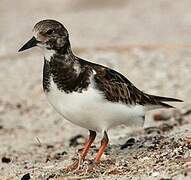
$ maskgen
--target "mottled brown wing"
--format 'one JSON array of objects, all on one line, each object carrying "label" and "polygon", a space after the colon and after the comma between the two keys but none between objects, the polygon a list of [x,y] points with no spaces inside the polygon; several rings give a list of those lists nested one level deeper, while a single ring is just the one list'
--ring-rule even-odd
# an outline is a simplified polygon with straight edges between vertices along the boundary
[{"label": "mottled brown wing", "polygon": [[155,98],[149,95],[144,93],[138,89],[126,78],[121,74],[111,69],[104,67],[100,67],[96,70],[97,74],[95,76],[95,81],[98,89],[103,92],[107,100],[114,102],[122,102],[129,105],[136,104],[144,105],[147,104],[158,105],[160,104],[161,106],[161,102],[156,100]]},{"label": "mottled brown wing", "polygon": [[96,73],[94,77],[96,88],[100,90],[104,94],[106,99],[112,102],[121,102],[128,105],[140,104],[141,105],[157,105],[162,106],[167,108],[171,108],[174,107],[170,105],[163,102],[170,102],[168,101],[177,102],[183,102],[182,100],[174,98],[168,97],[163,97],[154,95],[150,95],[145,93],[138,89],[125,77],[121,74],[116,71],[98,64],[92,63],[79,58],[78,61],[81,65],[83,67],[86,69],[92,69],[92,72],[96,70]]}]

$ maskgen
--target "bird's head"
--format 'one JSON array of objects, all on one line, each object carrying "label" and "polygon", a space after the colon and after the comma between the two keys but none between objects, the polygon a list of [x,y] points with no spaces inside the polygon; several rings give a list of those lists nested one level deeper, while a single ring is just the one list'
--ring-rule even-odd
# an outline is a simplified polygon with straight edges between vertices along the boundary
[{"label": "bird's head", "polygon": [[65,46],[68,41],[68,33],[66,29],[62,24],[57,21],[47,19],[49,20],[43,20],[39,22],[34,26],[33,31],[33,36],[24,46],[19,49],[19,52],[31,48],[35,46],[38,46],[45,49],[52,50],[58,50],[63,47]]}]

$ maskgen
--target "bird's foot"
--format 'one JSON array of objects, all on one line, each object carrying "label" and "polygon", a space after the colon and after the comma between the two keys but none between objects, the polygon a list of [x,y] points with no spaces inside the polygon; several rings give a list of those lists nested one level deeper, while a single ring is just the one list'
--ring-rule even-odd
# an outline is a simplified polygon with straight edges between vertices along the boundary
[{"label": "bird's foot", "polygon": [[99,164],[100,163],[98,163],[93,160],[84,160],[84,161],[80,159],[75,159],[74,162],[62,170],[66,173],[71,173],[79,175],[84,175],[88,173],[92,173],[96,172],[97,168]]},{"label": "bird's foot", "polygon": [[87,174],[96,172],[97,168],[96,167],[98,166],[98,162],[97,164],[94,160],[84,160],[83,163],[80,164],[79,168],[78,168],[72,172],[75,174],[80,175],[85,175]]},{"label": "bird's foot", "polygon": [[75,171],[81,168],[80,167],[80,166],[82,163],[81,159],[75,159],[74,162],[65,168],[64,167],[64,172],[68,173],[71,172]]},{"label": "bird's foot", "polygon": [[93,161],[89,161],[91,162],[86,166],[86,168],[85,172],[88,173],[95,173],[96,172],[99,165],[99,163],[92,160]]}]

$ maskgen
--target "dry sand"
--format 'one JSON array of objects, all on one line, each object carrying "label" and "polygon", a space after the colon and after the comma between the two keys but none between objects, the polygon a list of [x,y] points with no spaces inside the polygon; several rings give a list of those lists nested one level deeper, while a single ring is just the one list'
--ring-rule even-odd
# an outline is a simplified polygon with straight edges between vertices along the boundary
[{"label": "dry sand", "polygon": [[[10,1],[2,0],[0,7],[1,20],[0,18],[0,38],[0,133],[0,179],[18,179],[29,176],[34,179],[124,179],[191,179],[191,98],[190,94],[191,88],[190,84],[191,80],[191,52],[190,48],[191,42],[190,30],[191,24],[190,1],[161,1],[154,2],[150,0],[141,1],[94,1],[90,3],[86,0],[72,1],[54,1],[36,0],[27,2],[23,0],[19,1]],[[184,100],[184,103],[173,104],[178,108],[174,110],[160,110],[148,113],[146,117],[145,125],[142,129],[130,130],[122,126],[109,131],[110,144],[99,166],[93,171],[88,170],[98,148],[101,135],[99,135],[86,161],[79,171],[67,173],[63,169],[77,157],[77,151],[81,148],[87,136],[88,131],[72,124],[63,119],[48,103],[41,86],[43,60],[41,50],[35,49],[18,54],[17,49],[32,36],[31,28],[39,19],[52,18],[59,20],[65,24],[71,35],[71,40],[76,54],[86,59],[112,67],[124,74],[139,88],[148,93],[176,97]],[[163,120],[154,121],[153,115],[164,114]],[[72,141],[77,135],[81,135]]]}]

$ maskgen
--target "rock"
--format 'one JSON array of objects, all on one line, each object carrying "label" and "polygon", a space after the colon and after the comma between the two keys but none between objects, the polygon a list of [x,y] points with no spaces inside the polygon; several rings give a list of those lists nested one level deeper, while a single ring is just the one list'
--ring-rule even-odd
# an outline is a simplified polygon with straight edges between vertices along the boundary
[{"label": "rock", "polygon": [[69,146],[75,147],[81,144],[82,144],[84,143],[80,140],[85,139],[84,136],[79,134],[80,135],[77,135],[70,139],[70,143]]},{"label": "rock", "polygon": [[169,120],[172,116],[173,115],[169,112],[165,111],[160,111],[162,112],[155,113],[153,117],[154,120],[157,121],[165,121]]},{"label": "rock", "polygon": [[135,143],[135,138],[131,138],[129,139],[122,145],[121,145],[120,149],[122,150],[126,148],[134,145]]},{"label": "rock", "polygon": [[29,173],[26,173],[28,174],[23,175],[21,179],[22,180],[30,180],[31,178]]},{"label": "rock", "polygon": [[2,157],[2,162],[5,163],[10,163],[11,161],[11,159],[7,157]]}]

